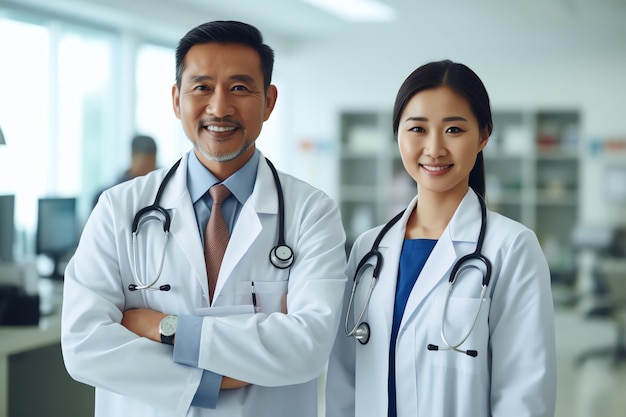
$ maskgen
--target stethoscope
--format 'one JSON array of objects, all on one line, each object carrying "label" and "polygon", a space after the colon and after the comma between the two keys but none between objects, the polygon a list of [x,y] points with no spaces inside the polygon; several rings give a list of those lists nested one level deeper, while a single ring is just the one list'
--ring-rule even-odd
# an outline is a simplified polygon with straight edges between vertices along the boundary
[{"label": "stethoscope", "polygon": [[[154,203],[141,209],[135,215],[132,223],[133,275],[136,284],[129,284],[128,288],[130,291],[143,290],[153,290],[168,291],[172,288],[168,283],[155,287],[161,276],[165,258],[165,253],[170,230],[171,218],[167,210],[159,205],[160,198],[167,184],[180,164],[181,160],[178,160],[169,170],[158,188]],[[164,240],[160,263],[155,277],[149,281],[142,281],[138,272],[138,249],[137,238],[141,224],[150,219],[158,219],[163,223]],[[279,269],[285,269],[290,267],[293,263],[295,258],[293,250],[286,243],[284,221],[285,223],[284,204],[284,196],[282,186],[278,174],[274,166],[269,159],[265,158],[274,178],[275,185],[277,190],[279,223],[278,224],[278,240],[276,245],[270,250],[269,259],[273,266]],[[155,215],[146,215],[151,212],[156,212],[160,213],[162,217]]]},{"label": "stethoscope", "polygon": [[[440,346],[433,344],[427,344],[428,351],[449,350],[464,353],[473,357],[477,357],[477,350],[464,350],[459,348],[467,339],[473,330],[478,319],[490,280],[492,267],[490,261],[481,254],[486,228],[486,205],[482,197],[478,195],[479,202],[481,207],[481,226],[475,251],[462,257],[453,265],[448,282],[448,288],[443,309],[440,334],[445,346]],[[385,225],[375,239],[371,249],[360,261],[355,272],[353,285],[348,304],[344,327],[347,336],[353,336],[363,345],[369,342],[371,332],[369,324],[362,320],[368,308],[373,290],[377,282],[384,258],[379,250],[379,245],[383,237],[389,230],[403,216],[404,210],[398,214]],[[474,268],[479,270],[483,276],[480,301],[470,328],[458,343],[449,343],[445,333],[445,318],[449,300],[459,273],[466,268]],[[363,273],[368,268],[373,268],[373,276],[368,289],[364,306],[359,316],[355,321],[355,325],[349,331],[349,319],[357,286]],[[485,271],[474,263],[470,264],[469,261],[477,261],[484,265]],[[371,258],[375,258],[375,264],[369,262]]]}]

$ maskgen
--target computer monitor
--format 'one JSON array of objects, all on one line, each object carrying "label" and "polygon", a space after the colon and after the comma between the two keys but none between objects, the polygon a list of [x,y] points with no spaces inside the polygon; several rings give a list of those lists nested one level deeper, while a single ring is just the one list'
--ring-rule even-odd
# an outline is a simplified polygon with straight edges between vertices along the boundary
[{"label": "computer monitor", "polygon": [[77,216],[77,199],[72,197],[46,197],[38,199],[38,218],[36,238],[36,250],[37,254],[45,255],[51,258],[54,264],[54,269],[49,277],[55,279],[63,279],[62,271],[59,272],[60,262],[70,256],[78,244],[79,234]]},{"label": "computer monitor", "polygon": [[0,195],[0,262],[11,263],[14,261],[14,248],[15,228],[14,217],[15,195]]}]

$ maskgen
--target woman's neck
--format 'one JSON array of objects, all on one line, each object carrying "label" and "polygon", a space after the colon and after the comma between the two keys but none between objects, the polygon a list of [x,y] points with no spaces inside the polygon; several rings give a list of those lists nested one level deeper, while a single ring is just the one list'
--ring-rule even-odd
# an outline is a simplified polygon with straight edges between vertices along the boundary
[{"label": "woman's neck", "polygon": [[411,239],[423,238],[428,239],[439,239],[452,218],[465,194],[456,193],[454,194],[423,191],[418,194],[417,204],[408,221],[405,233],[405,237]]}]

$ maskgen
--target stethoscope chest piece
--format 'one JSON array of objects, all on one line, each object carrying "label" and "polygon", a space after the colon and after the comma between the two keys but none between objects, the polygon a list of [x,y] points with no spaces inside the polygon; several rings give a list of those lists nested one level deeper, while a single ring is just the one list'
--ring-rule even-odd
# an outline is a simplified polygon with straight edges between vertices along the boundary
[{"label": "stethoscope chest piece", "polygon": [[293,251],[289,246],[285,245],[276,245],[270,252],[270,261],[275,268],[284,269],[289,268],[292,264],[294,260],[294,256]]},{"label": "stethoscope chest piece", "polygon": [[354,332],[354,336],[358,342],[362,344],[363,345],[367,344],[370,338],[370,333],[371,335],[369,323],[365,322],[361,322],[357,327]]}]

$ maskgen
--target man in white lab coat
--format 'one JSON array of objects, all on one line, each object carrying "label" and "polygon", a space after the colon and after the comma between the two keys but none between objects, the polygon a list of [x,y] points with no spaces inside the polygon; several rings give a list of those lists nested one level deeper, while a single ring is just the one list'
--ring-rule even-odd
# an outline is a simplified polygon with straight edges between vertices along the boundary
[{"label": "man in white lab coat", "polygon": [[[326,194],[289,175],[276,171],[255,146],[255,141],[275,105],[278,90],[271,83],[273,51],[264,43],[257,29],[241,22],[208,22],[193,29],[181,39],[176,52],[176,84],[172,87],[173,108],[194,148],[167,172],[161,169],[104,191],[85,227],[81,241],[66,270],[63,307],[62,346],[66,367],[74,379],[96,387],[96,416],[317,416],[317,379],[326,364],[338,326],[345,283],[345,236],[336,204]],[[231,191],[221,207],[230,235],[214,289],[208,289],[204,231],[213,205],[208,188],[221,183]],[[281,238],[281,220],[284,224],[284,243]],[[279,245],[278,261],[276,265],[275,246]],[[284,193],[284,212],[279,196]]]}]

